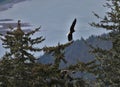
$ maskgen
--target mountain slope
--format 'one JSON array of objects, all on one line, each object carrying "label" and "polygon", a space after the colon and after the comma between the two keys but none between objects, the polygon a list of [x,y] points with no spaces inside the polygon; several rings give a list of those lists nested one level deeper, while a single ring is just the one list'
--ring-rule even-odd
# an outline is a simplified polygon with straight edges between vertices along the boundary
[{"label": "mountain slope", "polygon": [[[94,55],[89,52],[90,51],[90,47],[81,39],[82,40],[77,40],[75,41],[69,46],[65,49],[65,58],[68,62],[67,65],[72,64],[74,64],[78,62],[78,61],[87,62],[94,59]],[[85,40],[90,44],[91,44],[96,47],[96,46],[99,47],[103,48],[104,49],[109,49],[113,46],[112,45],[111,41],[105,41],[98,38],[98,36],[91,36],[87,39]],[[38,62],[45,63],[45,64],[48,63],[53,63],[54,58],[53,58],[51,54],[44,54],[44,55],[40,57]],[[61,67],[66,66],[62,61],[61,66],[63,66]],[[100,37],[104,37],[107,35],[103,35]]]}]

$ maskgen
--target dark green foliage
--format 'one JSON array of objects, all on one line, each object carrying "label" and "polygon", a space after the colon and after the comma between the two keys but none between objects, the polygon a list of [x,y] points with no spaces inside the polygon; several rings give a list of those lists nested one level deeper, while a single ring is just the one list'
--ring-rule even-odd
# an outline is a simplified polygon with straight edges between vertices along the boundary
[{"label": "dark green foliage", "polygon": [[[64,49],[71,44],[71,42],[69,43],[67,43],[63,45],[63,44],[58,43],[58,46],[54,47],[44,47],[43,50],[44,51],[47,53],[52,54],[56,59],[55,58],[55,63],[61,64],[60,63],[62,59],[64,63],[68,63],[67,62],[64,57],[64,52],[65,54]],[[56,66],[59,67],[59,65]]]},{"label": "dark green foliage", "polygon": [[[111,40],[112,42],[112,48],[108,50],[104,50],[100,48],[91,47],[93,48],[92,52],[95,54],[97,63],[99,64],[96,75],[98,82],[98,83],[100,86],[104,86],[119,87],[120,85],[120,0],[107,0],[108,2],[104,6],[108,8],[109,10],[110,11],[105,13],[107,14],[103,17],[104,18],[98,17],[102,20],[98,23],[94,23],[94,21],[91,25],[95,27],[98,27],[103,28],[107,30],[111,30],[110,34],[109,32],[109,37],[106,37],[107,40]],[[96,17],[96,14],[95,15]]]},{"label": "dark green foliage", "polygon": [[21,59],[21,62],[30,61],[28,62],[33,62],[35,61],[35,57],[30,53],[28,51],[36,52],[37,51],[41,51],[41,49],[39,48],[34,47],[34,45],[42,42],[43,40],[44,42],[44,38],[42,36],[34,39],[29,36],[32,35],[36,32],[39,31],[40,28],[36,28],[36,29],[27,33],[24,33],[22,29],[21,30],[21,26],[20,21],[18,21],[18,25],[16,30],[7,31],[6,35],[4,36],[5,37],[0,39],[4,42],[3,43],[4,48],[8,48],[10,51],[10,56],[14,58],[12,59],[16,59],[18,56],[20,61]]},{"label": "dark green foliage", "polygon": [[[18,22],[17,29],[10,29],[10,31],[7,31],[5,35],[1,35],[1,39],[3,43],[2,43],[4,48],[9,49],[3,57],[0,62],[0,85],[3,87],[31,87],[33,84],[32,79],[34,78],[32,70],[35,68],[33,67],[37,67],[35,61],[36,61],[36,57],[29,52],[33,52],[40,51],[43,49],[35,47],[35,45],[44,41],[44,38],[41,36],[37,38],[31,38],[31,34],[32,35],[36,32],[38,32],[40,28],[35,28],[37,29],[27,32],[29,33],[24,32],[21,28],[21,24],[19,20]],[[40,64],[39,66],[41,66]]]}]

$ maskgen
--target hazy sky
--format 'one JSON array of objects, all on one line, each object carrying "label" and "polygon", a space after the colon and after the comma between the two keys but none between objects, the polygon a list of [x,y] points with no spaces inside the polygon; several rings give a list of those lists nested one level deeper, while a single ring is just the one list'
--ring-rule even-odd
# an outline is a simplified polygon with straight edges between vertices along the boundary
[{"label": "hazy sky", "polygon": [[[86,38],[93,34],[97,35],[100,34],[105,33],[105,31],[101,29],[96,29],[87,24],[93,21],[97,21],[95,17],[93,16],[92,11],[96,11],[94,12],[101,14],[103,17],[103,12],[104,14],[105,10],[102,5],[106,3],[104,2],[107,0],[4,0],[4,1],[8,1],[3,3],[3,1],[2,2],[0,2],[0,19],[12,19],[16,21],[20,19],[24,22],[27,22],[31,24],[33,28],[39,27],[40,25],[42,26],[41,31],[41,33],[39,33],[35,36],[40,35],[41,35],[45,37],[46,39],[43,44],[46,45],[54,45],[58,43],[58,42],[63,43],[67,42],[67,38],[66,35],[69,30],[69,28],[74,18],[77,18],[77,24],[75,28],[76,32],[74,34],[74,40],[79,39],[82,37]],[[16,3],[20,1],[24,1],[25,2],[18,3]],[[3,11],[3,8],[8,8],[6,9]]]}]

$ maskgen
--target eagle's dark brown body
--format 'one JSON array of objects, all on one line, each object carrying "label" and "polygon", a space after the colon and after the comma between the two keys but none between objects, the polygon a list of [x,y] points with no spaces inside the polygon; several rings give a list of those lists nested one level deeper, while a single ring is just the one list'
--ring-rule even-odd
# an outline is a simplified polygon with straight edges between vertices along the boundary
[{"label": "eagle's dark brown body", "polygon": [[72,37],[73,32],[75,32],[74,28],[77,20],[75,19],[77,18],[75,18],[70,28],[70,32],[68,34],[68,41],[72,41],[73,39],[73,35]]}]

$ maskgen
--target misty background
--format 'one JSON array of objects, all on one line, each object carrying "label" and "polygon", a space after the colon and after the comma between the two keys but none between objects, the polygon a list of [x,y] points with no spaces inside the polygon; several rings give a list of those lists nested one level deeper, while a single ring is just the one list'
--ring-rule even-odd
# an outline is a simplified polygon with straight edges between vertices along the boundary
[{"label": "misty background", "polygon": [[[38,46],[46,46],[44,45],[50,46],[57,45],[58,42],[62,43],[66,43],[67,41],[67,37],[66,35],[69,30],[69,26],[70,27],[72,22],[76,17],[77,21],[75,29],[76,31],[73,36],[74,40],[80,39],[82,37],[86,39],[87,38],[92,35],[99,35],[109,32],[102,29],[96,29],[90,26],[88,23],[90,23],[94,21],[98,21],[94,15],[92,14],[92,10],[93,11],[97,13],[102,15],[100,16],[103,16],[105,11],[107,10],[101,5],[105,4],[105,1],[107,0],[0,0],[0,20],[8,19],[12,19],[9,21],[10,20],[4,21],[0,21],[0,23],[5,23],[6,23],[6,25],[10,23],[16,23],[18,19],[25,23],[30,23],[28,24],[32,25],[26,28],[33,29],[38,27],[41,26],[41,31],[35,35],[33,36],[35,37],[39,35],[45,37],[46,40],[40,45]],[[3,55],[4,51],[4,50],[1,45],[1,41],[0,44],[0,56]],[[35,55],[39,57],[39,53]],[[2,27],[3,25],[1,24],[0,27],[1,29]],[[2,30],[3,32],[6,28]],[[0,31],[1,33],[1,30]]]}]

